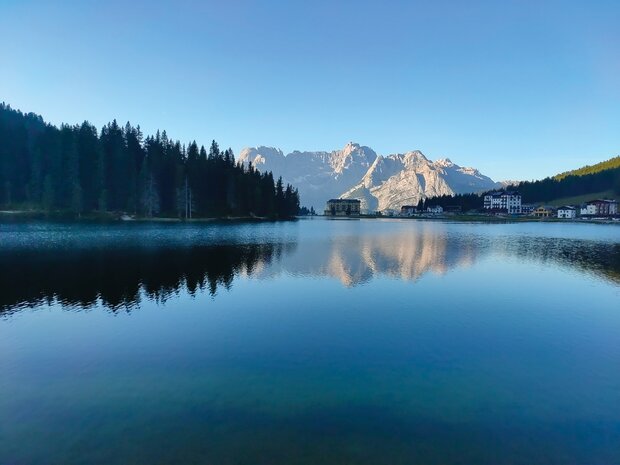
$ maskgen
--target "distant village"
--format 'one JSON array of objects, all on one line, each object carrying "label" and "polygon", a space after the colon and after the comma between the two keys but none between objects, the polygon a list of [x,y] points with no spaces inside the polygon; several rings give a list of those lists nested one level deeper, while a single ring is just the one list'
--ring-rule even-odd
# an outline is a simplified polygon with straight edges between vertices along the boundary
[{"label": "distant village", "polygon": [[586,220],[609,220],[620,221],[620,216],[618,212],[618,201],[614,199],[599,199],[591,200],[579,205],[565,205],[560,207],[542,204],[522,203],[522,196],[518,191],[500,190],[485,193],[481,198],[482,202],[479,209],[474,211],[463,212],[461,206],[452,206],[430,205],[422,210],[418,206],[404,205],[398,210],[389,209],[375,212],[365,212],[361,210],[361,201],[357,199],[330,199],[327,203],[324,215],[330,217],[352,217],[367,216],[390,217],[412,217],[447,216],[461,214],[468,214],[496,216],[530,217],[544,219],[554,218],[568,220],[573,220],[578,218]]}]

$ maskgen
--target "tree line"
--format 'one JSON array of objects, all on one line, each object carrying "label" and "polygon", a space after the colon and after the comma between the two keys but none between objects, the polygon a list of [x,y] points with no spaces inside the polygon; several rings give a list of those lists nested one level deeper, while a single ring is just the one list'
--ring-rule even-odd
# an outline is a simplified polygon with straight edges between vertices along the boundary
[{"label": "tree line", "polygon": [[587,165],[578,169],[573,170],[556,175],[553,179],[560,180],[570,175],[581,176],[589,174],[594,174],[603,171],[618,168],[620,168],[620,156],[616,156],[608,160],[591,165]]},{"label": "tree line", "polygon": [[[602,192],[611,191],[620,196],[620,157],[616,157],[592,166],[588,166],[552,177],[534,181],[523,181],[505,189],[518,191],[522,196],[522,203],[530,203],[547,202],[562,198],[586,195],[595,195]],[[426,210],[427,206],[439,205],[444,208],[456,206],[461,207],[462,211],[477,210],[482,209],[484,193],[477,193],[450,195],[444,195],[420,200],[417,206],[418,211]]]},{"label": "tree line", "polygon": [[[587,167],[584,172],[585,174],[578,174],[560,175],[557,177],[551,177],[536,181],[524,181],[512,187],[520,192],[523,198],[523,202],[529,203],[538,202],[545,202],[566,197],[571,197],[592,194],[596,194],[607,191],[613,191],[615,194],[620,195],[620,167],[600,170],[592,173]],[[613,162],[613,159],[607,162]]]},{"label": "tree line", "polygon": [[76,215],[98,212],[121,212],[148,217],[159,216],[189,218],[204,217],[253,216],[283,219],[295,216],[300,208],[298,191],[290,185],[284,185],[281,178],[275,181],[272,172],[261,173],[252,166],[236,163],[232,149],[222,150],[214,140],[208,150],[193,141],[185,145],[168,137],[165,130],[145,138],[139,126],[119,125],[115,119],[100,130],[86,121],[80,125],[62,125],[58,127],[45,123],[41,116],[16,110],[3,103],[0,107],[0,207],[7,209],[30,209],[69,212]]},{"label": "tree line", "polygon": [[482,209],[483,199],[481,194],[475,193],[470,193],[468,194],[444,195],[433,197],[420,199],[416,207],[417,211],[426,211],[427,208],[438,205],[445,209],[449,207],[460,207],[461,211],[465,212],[468,211]]}]

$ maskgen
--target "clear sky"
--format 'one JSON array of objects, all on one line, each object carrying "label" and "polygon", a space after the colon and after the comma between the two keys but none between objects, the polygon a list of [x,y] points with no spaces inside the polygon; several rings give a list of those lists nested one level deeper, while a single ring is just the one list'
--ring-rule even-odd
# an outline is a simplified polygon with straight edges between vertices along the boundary
[{"label": "clear sky", "polygon": [[458,164],[476,167],[496,180],[537,178],[620,155],[620,1],[338,1],[115,1],[54,1],[0,0],[0,98],[15,108],[39,113],[52,123],[90,121],[99,127],[112,119],[140,124],[146,134],[165,128],[172,138],[208,144],[212,138],[238,152],[244,146],[267,145],[290,150],[333,150],[353,140],[385,154],[421,149],[430,159],[449,157]]}]

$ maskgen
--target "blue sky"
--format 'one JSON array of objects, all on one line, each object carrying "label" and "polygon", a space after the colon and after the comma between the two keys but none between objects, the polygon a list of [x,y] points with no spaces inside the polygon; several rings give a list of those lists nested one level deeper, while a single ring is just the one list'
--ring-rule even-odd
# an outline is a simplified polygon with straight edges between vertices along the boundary
[{"label": "blue sky", "polygon": [[53,123],[90,121],[99,127],[110,119],[139,123],[146,133],[165,128],[172,137],[206,144],[212,139],[238,152],[244,146],[269,145],[288,150],[333,150],[353,140],[384,154],[420,149],[431,159],[448,157],[458,164],[476,167],[496,180],[539,178],[620,154],[620,1],[499,1],[479,2],[447,1],[225,1],[125,2],[0,0],[0,98],[18,109],[37,112]]}]

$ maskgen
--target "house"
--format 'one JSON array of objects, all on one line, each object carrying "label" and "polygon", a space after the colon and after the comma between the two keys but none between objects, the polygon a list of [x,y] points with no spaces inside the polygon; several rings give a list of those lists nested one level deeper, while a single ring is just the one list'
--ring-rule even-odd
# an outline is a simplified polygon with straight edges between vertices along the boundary
[{"label": "house", "polygon": [[555,214],[554,216],[555,211],[554,207],[541,205],[541,206],[537,207],[532,213],[534,217],[541,218],[547,218],[555,216]]},{"label": "house", "polygon": [[592,215],[601,216],[612,216],[618,214],[618,203],[616,200],[604,199],[596,199],[585,203],[588,206],[593,206],[595,213]]},{"label": "house", "polygon": [[489,192],[484,195],[483,205],[484,209],[493,212],[505,212],[511,214],[521,213],[521,194],[515,191],[506,191],[502,190],[500,191],[495,191]]},{"label": "house", "polygon": [[576,210],[574,207],[570,206],[563,206],[558,208],[557,213],[557,218],[568,219],[574,219],[576,216]]},{"label": "house", "polygon": [[532,214],[536,207],[536,205],[532,204],[522,204],[521,207],[521,213],[527,215],[528,215]]},{"label": "house", "polygon": [[596,205],[594,204],[587,203],[580,206],[580,215],[583,216],[594,216],[596,213]]},{"label": "house", "polygon": [[436,206],[431,206],[427,207],[427,212],[433,214],[442,214],[443,212],[443,207],[439,205],[434,205]]},{"label": "house", "polygon": [[324,212],[325,216],[360,216],[360,211],[361,201],[357,199],[330,199],[327,203],[326,208]]},{"label": "house", "polygon": [[410,216],[414,215],[417,211],[417,207],[409,205],[404,205],[406,206],[402,206],[400,212],[400,216]]},{"label": "house", "polygon": [[381,211],[382,216],[392,217],[396,216],[397,212],[396,210],[392,209],[385,209]]}]

